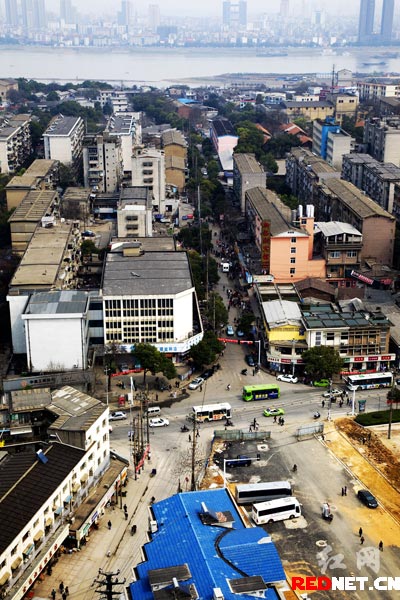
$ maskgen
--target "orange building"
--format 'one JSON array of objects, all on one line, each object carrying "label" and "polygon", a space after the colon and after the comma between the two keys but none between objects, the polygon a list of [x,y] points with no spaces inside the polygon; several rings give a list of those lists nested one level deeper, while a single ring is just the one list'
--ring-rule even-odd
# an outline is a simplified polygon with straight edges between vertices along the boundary
[{"label": "orange building", "polygon": [[282,203],[275,193],[267,189],[258,187],[246,191],[245,202],[245,212],[254,242],[261,254],[261,268],[263,273],[273,275],[275,283],[284,283],[300,281],[308,277],[325,278],[326,274],[326,264],[323,258],[313,259],[314,222],[313,206],[307,206],[306,216],[303,216],[301,206],[298,212],[292,211]]}]

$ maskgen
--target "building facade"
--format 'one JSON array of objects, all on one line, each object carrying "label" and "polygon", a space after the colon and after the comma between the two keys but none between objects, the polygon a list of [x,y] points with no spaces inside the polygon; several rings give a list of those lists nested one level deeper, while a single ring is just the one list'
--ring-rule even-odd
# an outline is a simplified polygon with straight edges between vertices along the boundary
[{"label": "building facade", "polygon": [[107,133],[94,136],[85,136],[83,144],[83,161],[84,185],[97,192],[113,192],[118,191],[121,183],[123,166],[122,155],[121,140],[116,137],[110,137]]},{"label": "building facade", "polygon": [[7,116],[0,119],[0,173],[14,174],[24,163],[30,155],[32,151],[32,142],[30,128],[30,124],[31,116],[26,114],[13,115]]},{"label": "building facade", "polygon": [[123,238],[152,237],[152,220],[153,216],[152,211],[152,195],[150,190],[146,187],[123,187],[120,192],[120,197],[117,210],[117,225],[118,237]]},{"label": "building facade", "polygon": [[244,153],[242,154],[233,154],[233,191],[243,213],[245,209],[245,192],[249,189],[256,187],[266,188],[267,176],[262,166],[258,162],[253,154]]},{"label": "building facade", "polygon": [[141,144],[141,136],[140,113],[126,112],[121,112],[119,113],[114,113],[110,118],[107,124],[105,131],[111,138],[115,137],[120,139],[122,154],[122,165],[124,178],[130,180],[131,176],[132,163],[131,159],[132,157],[133,147]]},{"label": "building facade", "polygon": [[43,135],[45,156],[46,159],[56,160],[71,167],[76,174],[79,174],[82,166],[83,141],[85,128],[83,119],[80,117],[71,117],[60,114],[53,118]]},{"label": "building facade", "polygon": [[400,117],[392,117],[390,118],[374,118],[365,120],[364,133],[364,142],[367,147],[367,151],[372,157],[381,162],[392,163],[397,166],[400,166]]},{"label": "building facade", "polygon": [[[152,204],[155,211],[162,214],[165,212],[165,194],[166,183],[165,156],[163,151],[152,148],[144,148],[140,147],[134,149],[132,160],[132,186],[145,186],[152,192]],[[185,165],[184,167],[184,176],[185,174]]]}]

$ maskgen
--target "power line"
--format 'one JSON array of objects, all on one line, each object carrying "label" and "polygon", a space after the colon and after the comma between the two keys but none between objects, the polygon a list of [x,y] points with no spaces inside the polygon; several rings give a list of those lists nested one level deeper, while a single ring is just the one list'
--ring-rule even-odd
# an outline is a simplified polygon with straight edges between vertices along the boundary
[{"label": "power line", "polygon": [[117,579],[112,579],[118,577],[120,570],[115,573],[105,572],[101,569],[99,569],[98,575],[104,578],[100,580],[95,578],[94,583],[99,584],[96,590],[96,593],[101,594],[101,600],[113,600],[114,596],[120,596],[121,592],[119,591],[113,591],[113,586],[120,586],[124,584],[126,580],[125,577],[122,582]]}]

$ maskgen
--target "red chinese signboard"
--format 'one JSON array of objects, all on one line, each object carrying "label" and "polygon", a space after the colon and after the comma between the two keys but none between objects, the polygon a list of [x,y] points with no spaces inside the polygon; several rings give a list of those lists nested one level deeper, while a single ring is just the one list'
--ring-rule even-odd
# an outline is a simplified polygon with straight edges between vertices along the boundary
[{"label": "red chinese signboard", "polygon": [[262,225],[261,236],[261,265],[262,269],[269,271],[270,267],[270,246],[271,242],[270,223],[269,221],[263,221]]}]

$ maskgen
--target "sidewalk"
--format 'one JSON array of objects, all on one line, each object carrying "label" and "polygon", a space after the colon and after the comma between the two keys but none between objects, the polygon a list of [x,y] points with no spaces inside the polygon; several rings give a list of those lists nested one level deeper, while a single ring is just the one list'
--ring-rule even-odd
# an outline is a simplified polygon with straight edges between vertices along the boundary
[{"label": "sidewalk", "polygon": [[[119,568],[121,572],[118,578],[121,582],[126,576],[128,583],[132,581],[131,567],[141,560],[137,551],[145,541],[147,529],[147,518],[143,518],[144,511],[147,511],[148,503],[145,497],[148,488],[150,469],[145,469],[136,481],[130,469],[127,487],[127,496],[122,499],[122,505],[127,504],[129,519],[125,520],[123,509],[119,506],[106,509],[105,515],[100,518],[98,530],[94,530],[87,538],[87,543],[80,551],[69,554],[62,554],[52,571],[52,575],[47,575],[45,570],[43,574],[43,581],[37,581],[34,587],[34,600],[50,599],[52,588],[57,591],[56,599],[61,599],[59,585],[61,581],[68,586],[71,600],[75,598],[91,600],[100,596],[95,590],[97,586],[93,584],[94,580],[99,578],[99,568],[105,571],[116,572]],[[134,523],[137,527],[137,532],[135,536],[131,536],[130,529]],[[132,560],[126,561],[124,549],[128,552]],[[107,525],[109,520],[113,524],[110,531]],[[139,507],[143,514],[138,516]],[[116,586],[115,591],[122,589]]]}]

